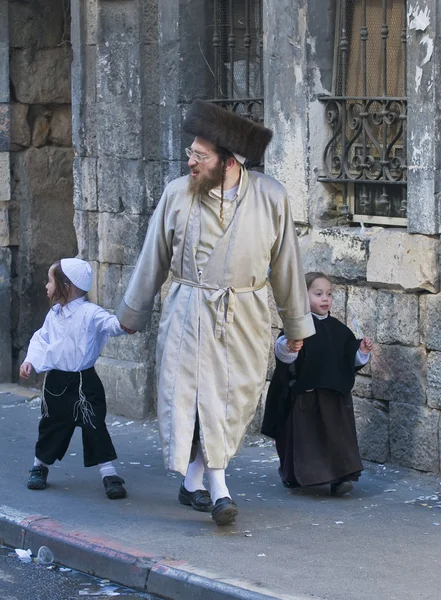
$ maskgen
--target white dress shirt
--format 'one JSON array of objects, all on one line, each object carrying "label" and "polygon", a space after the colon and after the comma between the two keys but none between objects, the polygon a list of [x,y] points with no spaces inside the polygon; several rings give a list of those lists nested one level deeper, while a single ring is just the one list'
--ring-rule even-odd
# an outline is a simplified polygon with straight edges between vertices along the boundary
[{"label": "white dress shirt", "polygon": [[[292,364],[296,360],[298,356],[298,352],[292,352],[288,349],[287,342],[287,338],[283,335],[276,339],[275,346],[275,354],[278,359],[282,362],[286,364]],[[364,366],[368,362],[370,357],[370,353],[365,353],[358,349],[356,353],[355,362],[355,366]],[[328,315],[319,315],[312,313],[314,316],[320,320],[326,319]]]},{"label": "white dress shirt", "polygon": [[117,318],[95,304],[85,301],[83,297],[72,301],[64,306],[57,304],[50,310],[45,319],[43,326],[32,336],[25,361],[31,363],[37,373],[55,369],[70,372],[78,372],[92,367],[97,360],[105,344],[110,336],[118,336],[125,333],[121,328]]}]

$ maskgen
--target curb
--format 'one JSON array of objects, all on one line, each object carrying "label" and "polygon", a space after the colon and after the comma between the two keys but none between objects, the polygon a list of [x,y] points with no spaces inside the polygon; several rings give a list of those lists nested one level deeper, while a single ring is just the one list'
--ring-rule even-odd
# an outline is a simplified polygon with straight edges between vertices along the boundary
[{"label": "curb", "polygon": [[40,515],[26,515],[7,506],[0,506],[0,544],[15,548],[30,549],[35,556],[40,546],[45,545],[50,547],[58,564],[124,585],[165,600],[308,600],[305,596],[294,596],[265,589],[260,591],[247,581],[227,580],[193,567],[184,561],[175,561],[153,554],[147,553],[138,547],[129,545],[109,536],[74,529],[48,517]]}]

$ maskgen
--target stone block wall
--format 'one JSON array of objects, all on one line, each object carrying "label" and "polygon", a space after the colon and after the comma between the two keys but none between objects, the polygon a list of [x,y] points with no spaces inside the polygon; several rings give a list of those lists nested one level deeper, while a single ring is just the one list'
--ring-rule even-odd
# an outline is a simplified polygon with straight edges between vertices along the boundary
[{"label": "stone block wall", "polygon": [[10,381],[12,371],[11,332],[12,323],[11,318],[11,259],[9,227],[9,208],[11,197],[10,156],[9,158],[10,140],[10,110],[9,71],[9,38],[8,15],[8,0],[0,0],[0,382]]},{"label": "stone block wall", "polygon": [[[10,95],[7,107],[9,126],[8,153],[10,190],[8,209],[8,246],[10,251],[13,277],[12,294],[12,350],[13,362],[12,377],[16,379],[19,364],[23,358],[32,333],[40,327],[48,308],[45,286],[48,268],[54,261],[66,256],[75,256],[77,249],[73,220],[72,199],[73,195],[72,168],[73,158],[71,124],[71,59],[69,2],[56,0],[36,0],[29,2],[10,0],[8,4],[9,58],[9,73]],[[1,158],[0,168],[8,169]],[[0,178],[4,187],[6,179]]]},{"label": "stone block wall", "polygon": [[[164,158],[161,148],[159,130],[158,0],[72,0],[73,87],[73,143],[75,151],[74,168],[74,221],[80,256],[91,262],[94,270],[94,285],[89,297],[110,311],[115,311],[123,297],[143,242],[149,219],[162,193]],[[158,317],[156,312],[146,332],[110,340],[97,364],[97,369],[105,385],[109,406],[114,412],[135,418],[143,418],[152,410],[155,400],[154,368],[155,344]]]}]

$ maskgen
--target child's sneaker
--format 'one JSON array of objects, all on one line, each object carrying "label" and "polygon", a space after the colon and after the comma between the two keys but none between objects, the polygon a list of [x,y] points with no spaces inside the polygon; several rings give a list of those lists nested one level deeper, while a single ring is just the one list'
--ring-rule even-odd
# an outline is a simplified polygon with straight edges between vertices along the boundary
[{"label": "child's sneaker", "polygon": [[27,483],[27,488],[35,490],[41,490],[46,488],[47,480],[49,470],[46,466],[38,465],[33,467],[29,470],[30,476]]},{"label": "child's sneaker", "polygon": [[103,483],[105,488],[106,494],[109,499],[118,499],[125,498],[127,494],[125,489],[122,484],[125,483],[124,479],[116,475],[106,476],[103,479]]}]

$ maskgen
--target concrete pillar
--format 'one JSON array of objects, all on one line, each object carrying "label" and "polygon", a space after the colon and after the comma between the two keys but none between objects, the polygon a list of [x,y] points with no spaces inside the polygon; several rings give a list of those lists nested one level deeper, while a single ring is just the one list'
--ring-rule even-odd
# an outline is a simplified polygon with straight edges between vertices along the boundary
[{"label": "concrete pillar", "polygon": [[436,234],[441,232],[440,204],[441,200],[441,118],[439,108],[441,100],[441,68],[439,55],[441,47],[441,0],[422,0],[417,2],[410,0],[407,7],[408,20],[407,53],[408,60],[407,81],[408,114],[407,123],[408,172],[408,231],[412,233]]}]

